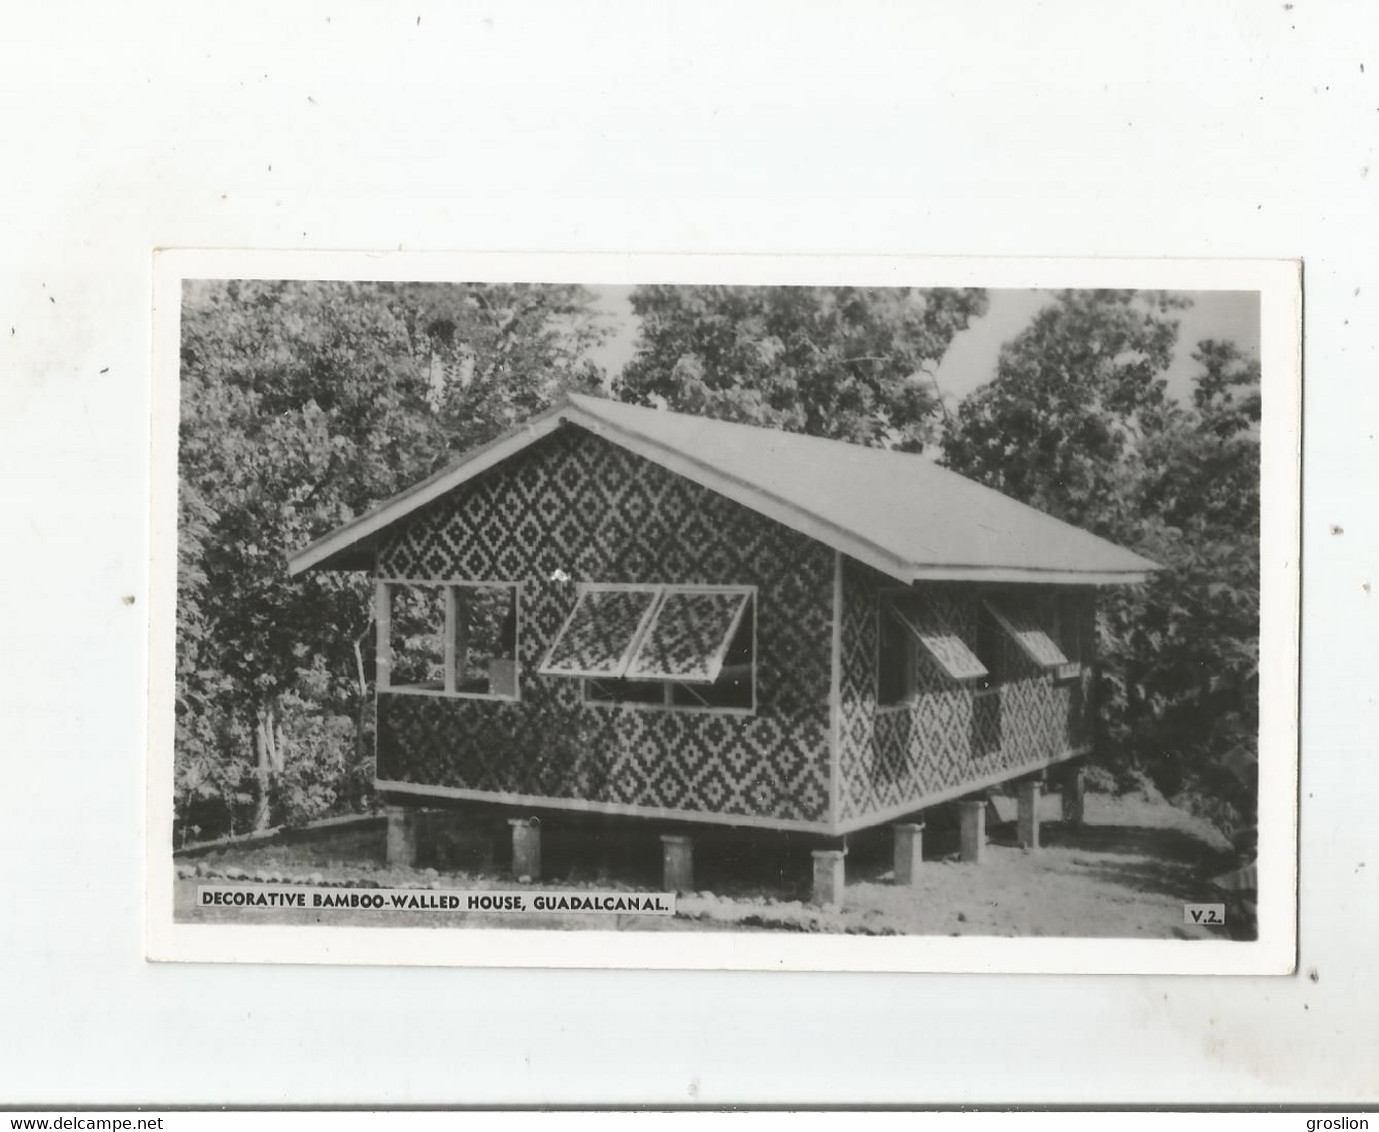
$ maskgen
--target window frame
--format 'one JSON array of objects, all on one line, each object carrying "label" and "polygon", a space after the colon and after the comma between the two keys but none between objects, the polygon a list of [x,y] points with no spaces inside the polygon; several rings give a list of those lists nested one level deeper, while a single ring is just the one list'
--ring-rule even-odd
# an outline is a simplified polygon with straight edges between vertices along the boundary
[{"label": "window frame", "polygon": [[[581,704],[592,708],[741,716],[755,716],[758,708],[757,680],[759,667],[759,620],[758,587],[752,584],[652,583],[617,583],[583,582],[577,584],[577,598],[587,592],[619,590],[656,591],[656,596],[633,637],[628,655],[629,666],[660,609],[661,603],[668,592],[714,592],[746,594],[747,600],[734,625],[724,652],[730,651],[733,637],[740,628],[742,618],[750,615],[752,623],[752,657],[749,682],[751,702],[749,707],[674,703],[673,689],[713,688],[714,683],[678,681],[660,678],[641,678],[631,682],[642,684],[660,684],[664,688],[661,703],[592,698],[590,694],[590,683],[609,683],[626,677],[564,673],[543,674],[555,678],[574,678],[579,680]],[[553,650],[574,614],[574,609],[554,637],[546,659]]]},{"label": "window frame", "polygon": [[[378,576],[375,580],[375,623],[376,633],[375,686],[379,693],[504,702],[521,702],[521,647],[523,606],[523,582],[508,580],[480,580],[453,578],[413,578]],[[514,621],[512,662],[514,666],[513,693],[458,691],[457,653],[455,632],[458,608],[457,590],[506,589],[512,592]],[[393,652],[392,641],[392,601],[394,587],[443,588],[445,611],[443,631],[445,680],[443,688],[425,688],[413,685],[396,685],[392,683]]]}]

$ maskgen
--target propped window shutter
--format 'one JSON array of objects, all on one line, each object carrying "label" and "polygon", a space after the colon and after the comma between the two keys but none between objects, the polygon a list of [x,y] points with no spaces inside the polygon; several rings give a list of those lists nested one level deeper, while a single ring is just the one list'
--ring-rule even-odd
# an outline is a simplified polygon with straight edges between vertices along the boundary
[{"label": "propped window shutter", "polygon": [[728,650],[751,596],[748,590],[707,590],[667,587],[627,668],[629,679],[673,680],[679,683],[712,683],[718,679]]},{"label": "propped window shutter", "polygon": [[1069,663],[1067,656],[1039,622],[1033,612],[1013,602],[1001,602],[990,600],[983,603],[995,620],[1014,641],[1032,662],[1042,668],[1057,668]]},{"label": "propped window shutter", "polygon": [[642,637],[661,592],[660,587],[625,589],[590,589],[583,591],[538,670],[540,675],[601,678],[608,679],[622,677],[636,648]]},{"label": "propped window shutter", "polygon": [[892,614],[910,630],[925,650],[945,673],[957,681],[987,676],[988,669],[957,632],[946,621],[934,607],[917,599],[906,597],[892,600],[889,604]]}]

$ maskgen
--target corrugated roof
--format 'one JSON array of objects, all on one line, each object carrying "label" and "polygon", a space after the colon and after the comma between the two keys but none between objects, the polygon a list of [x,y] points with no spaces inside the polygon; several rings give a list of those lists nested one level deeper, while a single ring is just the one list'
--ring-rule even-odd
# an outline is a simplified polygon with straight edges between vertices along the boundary
[{"label": "corrugated roof", "polygon": [[946,578],[1003,581],[1094,582],[1140,581],[1156,564],[1139,555],[1047,515],[918,456],[573,394],[566,401],[298,553],[290,560],[293,573],[312,567],[351,568],[367,567],[377,535],[422,505],[522,450],[563,423],[580,426],[905,581]]}]

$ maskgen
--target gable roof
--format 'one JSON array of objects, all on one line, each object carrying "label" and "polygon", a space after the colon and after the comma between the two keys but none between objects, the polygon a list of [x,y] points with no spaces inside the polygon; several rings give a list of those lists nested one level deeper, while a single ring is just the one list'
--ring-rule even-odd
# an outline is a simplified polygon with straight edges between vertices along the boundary
[{"label": "gable roof", "polygon": [[617,402],[571,393],[565,400],[294,554],[288,562],[292,575],[310,569],[368,569],[382,534],[421,507],[510,458],[563,425],[580,427],[907,583],[923,579],[1084,583],[1141,582],[1156,563],[915,455]]}]

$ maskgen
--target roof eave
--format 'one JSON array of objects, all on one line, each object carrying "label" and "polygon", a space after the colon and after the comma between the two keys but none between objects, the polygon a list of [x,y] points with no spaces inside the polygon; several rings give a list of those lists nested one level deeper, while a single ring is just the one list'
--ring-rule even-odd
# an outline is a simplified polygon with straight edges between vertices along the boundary
[{"label": "roof eave", "polygon": [[1132,556],[1144,565],[1122,570],[1052,570],[1035,568],[914,563],[816,513],[727,474],[679,448],[629,430],[590,411],[567,396],[547,410],[512,429],[288,557],[288,571],[292,577],[311,569],[369,570],[374,564],[378,538],[388,527],[535,443],[567,421],[650,460],[901,581],[954,581],[1015,582],[1076,585],[1131,584],[1144,582],[1158,564]]},{"label": "roof eave", "polygon": [[967,566],[914,566],[911,577],[913,582],[930,581],[951,581],[1064,585],[1108,585],[1145,583],[1160,567],[1155,563],[1140,569],[1130,570],[1059,570],[1017,567]]}]

